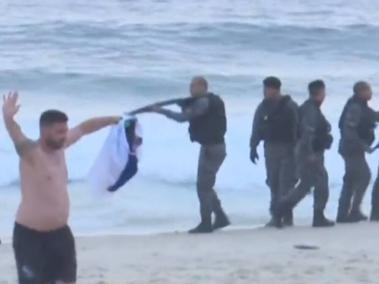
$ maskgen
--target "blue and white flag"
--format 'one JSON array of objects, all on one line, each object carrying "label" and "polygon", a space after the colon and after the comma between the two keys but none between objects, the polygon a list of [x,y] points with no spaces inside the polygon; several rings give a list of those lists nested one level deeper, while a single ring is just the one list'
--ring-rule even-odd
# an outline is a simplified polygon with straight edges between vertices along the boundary
[{"label": "blue and white flag", "polygon": [[106,139],[104,144],[90,171],[89,178],[89,182],[92,189],[102,192],[114,192],[126,184],[131,178],[135,176],[138,171],[139,152],[142,141],[141,129],[136,118],[134,117],[125,117],[116,125],[112,127],[108,136]]}]

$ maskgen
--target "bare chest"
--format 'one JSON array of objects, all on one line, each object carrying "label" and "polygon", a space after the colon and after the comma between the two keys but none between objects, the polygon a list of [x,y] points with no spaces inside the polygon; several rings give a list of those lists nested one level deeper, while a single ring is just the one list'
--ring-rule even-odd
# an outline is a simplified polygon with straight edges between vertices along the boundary
[{"label": "bare chest", "polygon": [[32,182],[34,184],[39,183],[41,187],[52,183],[61,186],[65,186],[68,179],[68,175],[66,163],[65,156],[63,151],[51,154],[44,153],[40,151],[37,152],[32,161],[28,162],[21,162],[21,174],[24,181]]}]

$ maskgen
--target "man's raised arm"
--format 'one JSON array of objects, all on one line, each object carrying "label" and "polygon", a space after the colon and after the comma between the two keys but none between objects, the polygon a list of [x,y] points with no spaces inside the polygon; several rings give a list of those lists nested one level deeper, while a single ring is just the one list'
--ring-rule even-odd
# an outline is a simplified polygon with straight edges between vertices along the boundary
[{"label": "man's raised arm", "polygon": [[110,116],[106,117],[99,117],[90,119],[83,122],[77,126],[69,130],[67,138],[65,147],[68,147],[75,143],[79,140],[84,136],[95,132],[103,128],[108,126],[117,124],[122,118],[119,116]]},{"label": "man's raised arm", "polygon": [[25,156],[31,149],[35,147],[36,143],[25,136],[17,122],[13,119],[18,112],[21,106],[18,103],[18,92],[11,92],[7,95],[3,95],[3,116],[5,125],[8,132],[15,146],[17,152],[20,157]]}]

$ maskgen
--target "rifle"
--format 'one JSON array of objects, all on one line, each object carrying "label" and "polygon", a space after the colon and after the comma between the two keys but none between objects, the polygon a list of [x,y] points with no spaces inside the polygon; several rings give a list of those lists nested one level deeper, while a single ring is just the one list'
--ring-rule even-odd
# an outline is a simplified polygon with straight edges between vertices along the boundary
[{"label": "rifle", "polygon": [[183,107],[189,103],[193,101],[194,98],[192,97],[186,97],[188,98],[173,99],[162,101],[152,104],[150,104],[140,108],[138,108],[129,112],[124,113],[132,116],[140,114],[147,112],[150,112],[150,109],[155,106],[162,107],[176,104],[180,106],[181,107]]}]

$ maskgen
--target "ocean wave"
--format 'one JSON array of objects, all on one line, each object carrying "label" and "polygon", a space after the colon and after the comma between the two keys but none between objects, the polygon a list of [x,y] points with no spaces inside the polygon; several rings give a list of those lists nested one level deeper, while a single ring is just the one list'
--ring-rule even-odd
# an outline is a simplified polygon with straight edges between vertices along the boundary
[{"label": "ocean wave", "polygon": [[[144,100],[155,97],[171,97],[184,96],[188,91],[188,85],[192,76],[197,75],[196,73],[187,73],[173,75],[160,72],[153,74],[118,74],[76,73],[72,72],[68,73],[50,72],[47,70],[26,69],[17,71],[0,71],[0,91],[6,92],[8,90],[16,89],[40,99],[45,96],[47,100],[52,98],[61,96],[66,98],[75,96],[79,99],[90,100],[107,97],[109,99],[125,97],[132,97],[137,101]],[[240,72],[233,74],[233,69],[228,72],[225,70],[224,74],[200,73],[206,76],[213,86],[217,86],[227,94],[246,93],[251,86],[253,77],[249,74],[244,74],[244,72]]]},{"label": "ocean wave", "polygon": [[[358,59],[371,68],[379,58],[376,48],[379,44],[379,38],[371,35],[379,33],[379,26],[359,24],[339,29],[332,26],[316,27],[285,25],[258,26],[253,24],[227,22],[223,23],[197,24],[113,26],[85,24],[70,24],[61,22],[50,25],[26,25],[19,29],[4,32],[4,28],[0,28],[0,35],[3,39],[2,50],[8,50],[5,54],[0,50],[3,60],[2,68],[3,82],[20,79],[14,71],[25,72],[32,71],[30,78],[43,78],[44,73],[50,75],[60,84],[59,73],[72,82],[78,79],[99,80],[100,83],[115,82],[115,87],[125,87],[126,83],[145,85],[146,80],[179,80],[200,72],[206,75],[216,75],[233,77],[255,75],[260,69],[264,69],[283,66],[289,68],[298,62],[302,65],[311,65],[318,69],[319,64],[347,65],[333,69],[335,73],[349,71],[350,62]],[[118,77],[124,79],[125,84],[119,84]],[[100,76],[91,78],[92,73]],[[302,75],[302,71],[292,75]],[[20,80],[29,77],[24,75]],[[292,68],[291,73],[297,70]]]},{"label": "ocean wave", "polygon": [[[73,47],[81,43],[86,42],[90,46],[83,46],[83,48],[87,48],[91,46],[92,42],[97,42],[98,46],[102,46],[108,43],[112,44],[129,43],[135,45],[156,39],[160,41],[176,38],[178,42],[173,43],[178,44],[182,40],[202,39],[211,42],[217,39],[226,39],[232,43],[241,41],[245,36],[244,43],[253,42],[255,35],[262,35],[272,33],[286,33],[291,30],[297,34],[308,33],[317,35],[320,33],[337,33],[342,32],[349,38],[349,32],[362,32],[361,36],[365,36],[365,33],[373,33],[379,31],[379,25],[367,23],[354,23],[341,26],[326,25],[314,26],[305,24],[289,23],[284,24],[278,23],[256,24],[258,23],[241,23],[230,21],[224,21],[204,23],[196,23],[176,22],[168,24],[151,24],[147,23],[135,24],[120,24],[89,22],[72,23],[65,21],[52,21],[54,22],[31,24],[21,24],[14,26],[3,25],[0,29],[0,34],[6,39],[12,43],[39,43],[45,46],[49,44],[63,44],[63,48],[68,44]],[[7,45],[10,42],[4,41],[3,44]],[[66,41],[71,38],[71,42]]]},{"label": "ocean wave", "polygon": [[307,26],[316,27],[340,27],[363,24],[379,26],[378,18],[376,12],[379,8],[379,3],[375,1],[357,0],[320,0],[316,2],[292,0],[288,0],[285,4],[280,5],[276,0],[257,1],[245,0],[234,1],[222,0],[214,0],[168,1],[150,0],[130,1],[110,0],[106,1],[96,0],[91,1],[91,6],[86,2],[80,2],[72,0],[53,2],[46,0],[36,0],[31,3],[24,0],[13,1],[9,0],[3,0],[0,4],[0,10],[7,10],[7,17],[0,18],[0,25],[37,24],[44,24],[56,21],[60,21],[79,24],[85,22],[90,22],[113,26],[145,24],[155,25],[160,24],[176,24],[180,22],[190,24],[233,22],[244,23],[252,23],[260,26],[277,25]]}]

